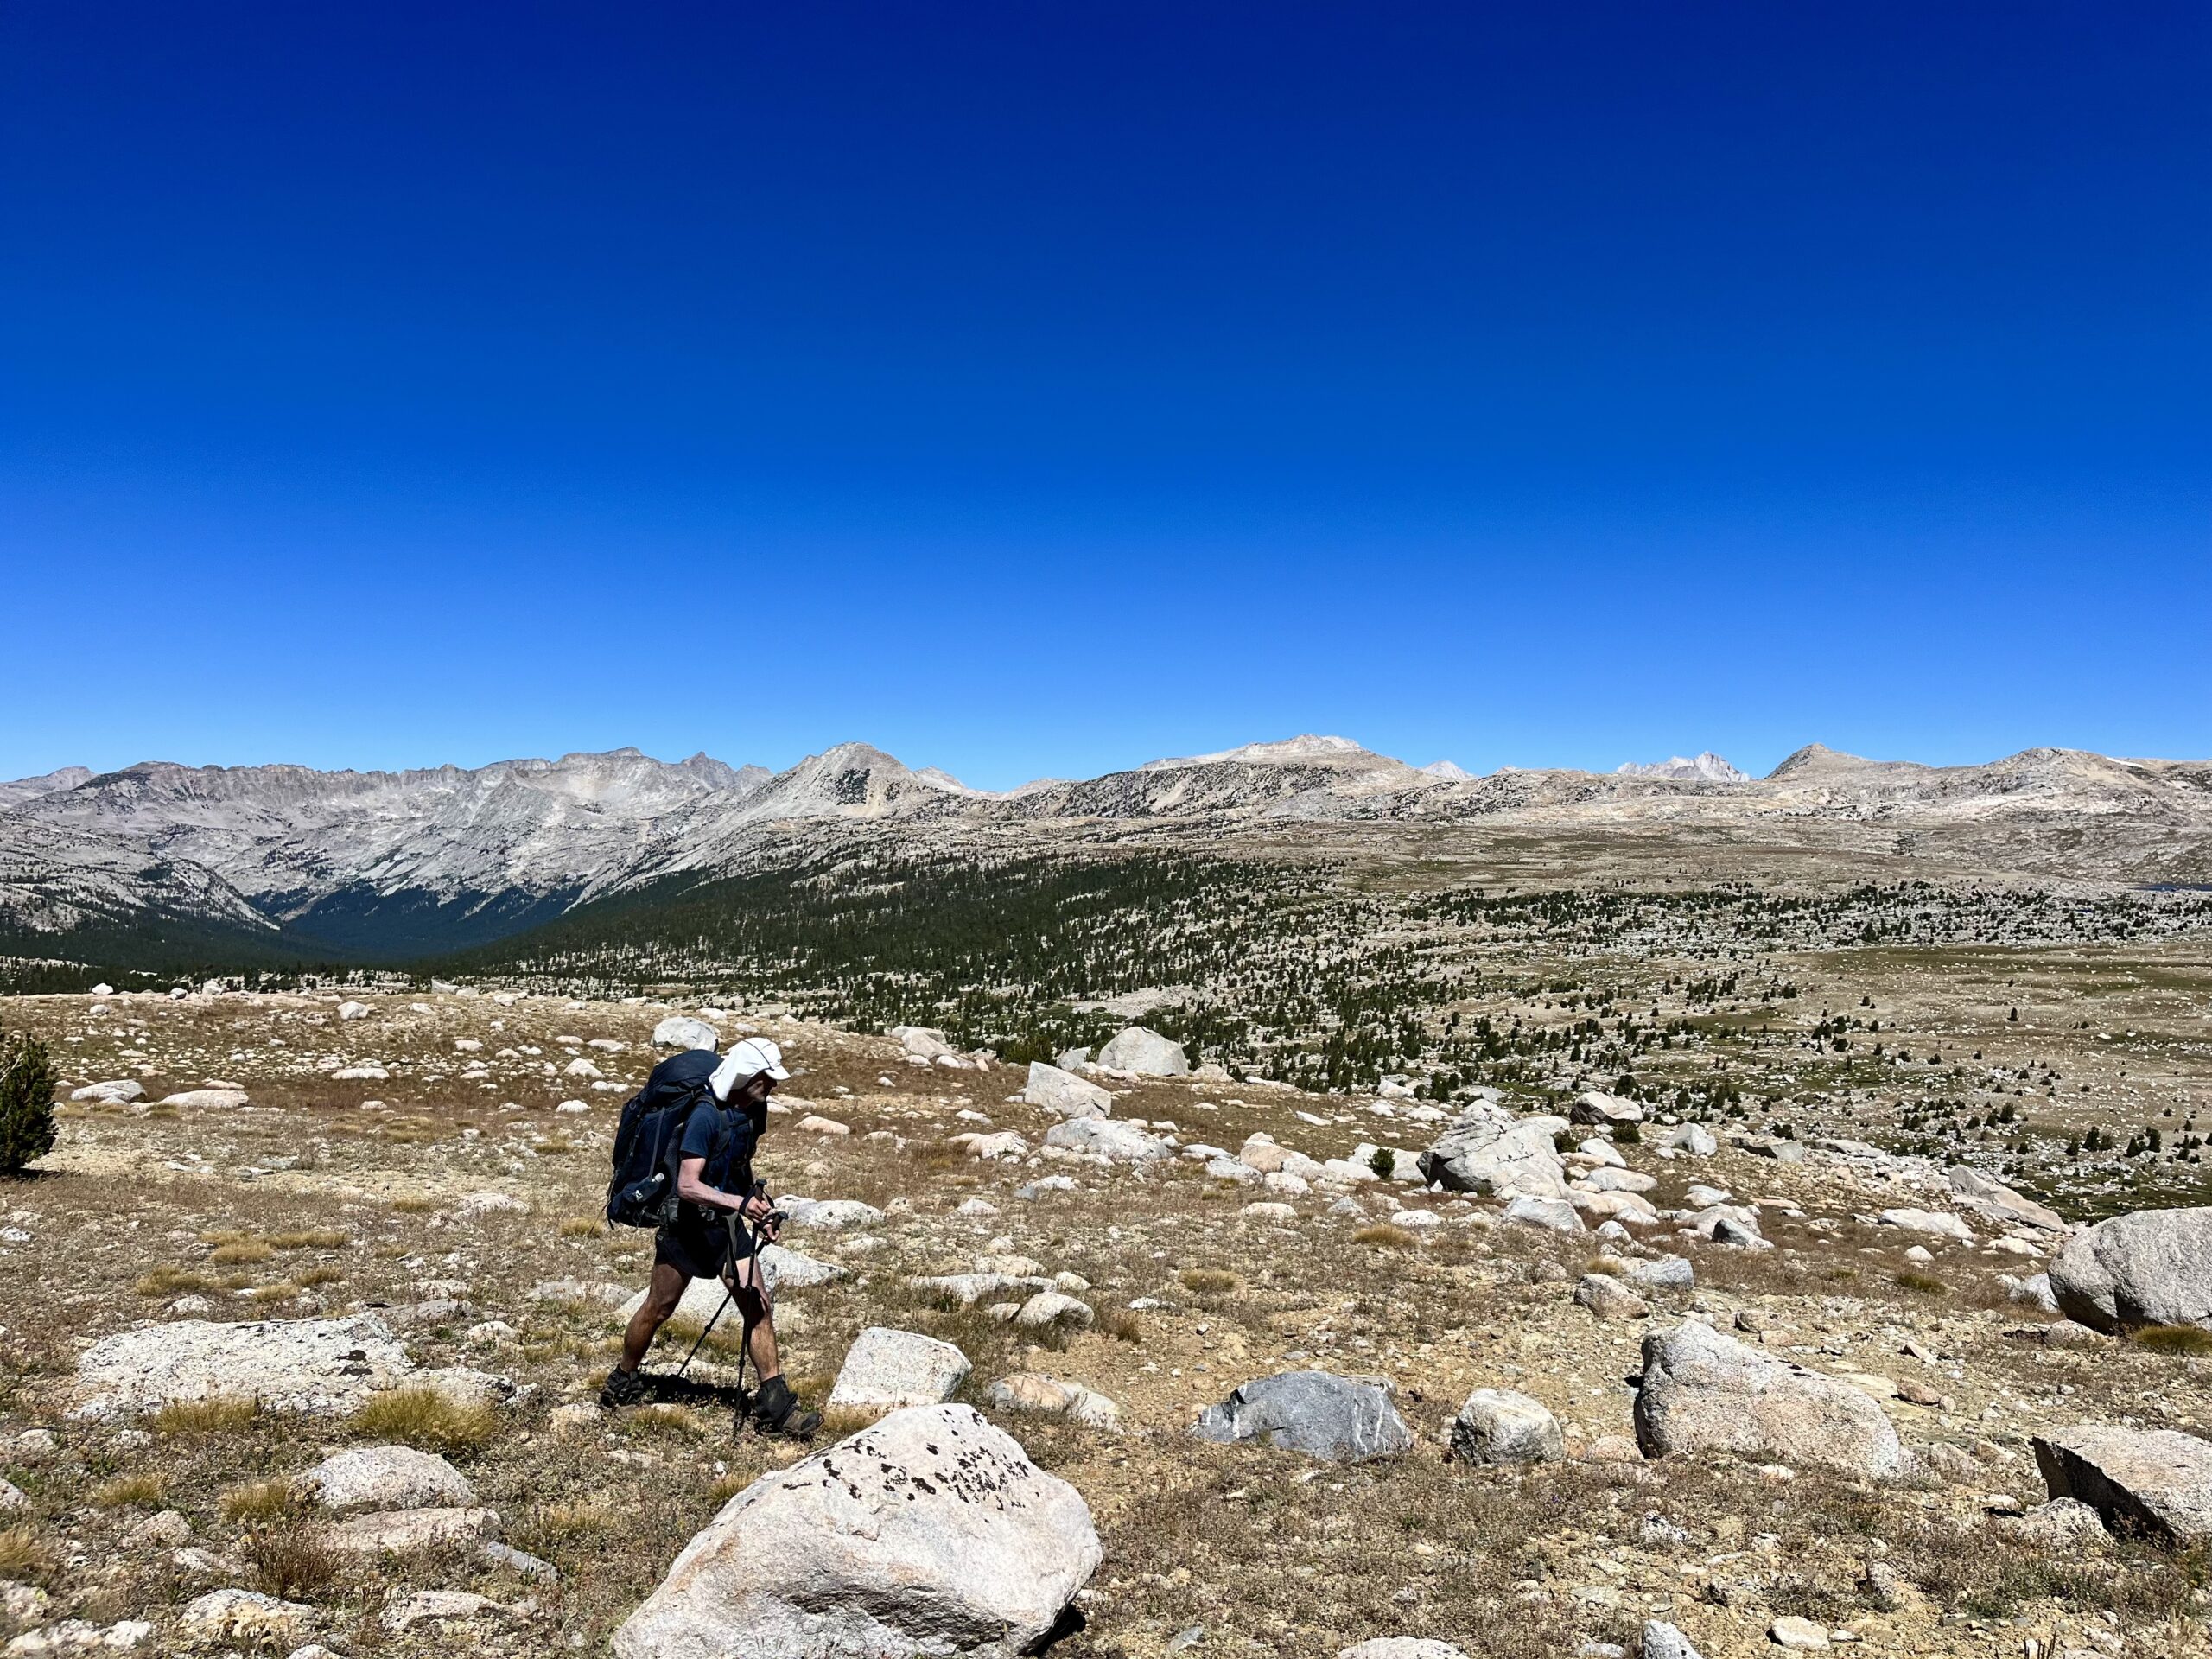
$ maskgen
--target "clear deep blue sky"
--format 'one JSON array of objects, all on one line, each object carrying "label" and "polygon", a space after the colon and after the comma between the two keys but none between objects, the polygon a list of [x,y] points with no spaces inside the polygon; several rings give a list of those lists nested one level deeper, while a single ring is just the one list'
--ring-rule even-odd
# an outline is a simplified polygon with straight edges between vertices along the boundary
[{"label": "clear deep blue sky", "polygon": [[1709,746],[1758,771],[1808,740],[1884,756],[1973,761],[2038,743],[2200,757],[2212,749],[2212,14],[2190,4],[885,5],[122,4],[13,0],[0,10],[0,604],[9,611],[0,775],[141,759],[390,766],[620,746],[780,765],[848,736],[997,785],[1314,729],[1421,761],[1610,766]]}]

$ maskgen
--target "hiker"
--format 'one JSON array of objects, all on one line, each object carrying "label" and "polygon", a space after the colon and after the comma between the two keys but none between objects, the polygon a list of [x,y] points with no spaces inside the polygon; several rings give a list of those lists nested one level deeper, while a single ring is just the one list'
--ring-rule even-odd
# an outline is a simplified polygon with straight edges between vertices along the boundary
[{"label": "hiker", "polygon": [[715,1063],[702,1090],[696,1077],[714,1058],[711,1051],[688,1052],[658,1065],[646,1090],[683,1088],[696,1093],[675,1151],[674,1217],[656,1230],[654,1262],[645,1300],[626,1327],[621,1360],[607,1376],[601,1395],[601,1406],[614,1409],[642,1399],[648,1386],[639,1368],[658,1331],[676,1310],[690,1280],[719,1277],[728,1288],[743,1323],[743,1339],[761,1379],[749,1411],[756,1428],[802,1438],[819,1425],[820,1414],[802,1408],[782,1376],[770,1293],[748,1223],[758,1224],[766,1243],[776,1240],[774,1205],[752,1175],[753,1155],[766,1124],[768,1100],[777,1084],[788,1078],[777,1044],[747,1038]]}]

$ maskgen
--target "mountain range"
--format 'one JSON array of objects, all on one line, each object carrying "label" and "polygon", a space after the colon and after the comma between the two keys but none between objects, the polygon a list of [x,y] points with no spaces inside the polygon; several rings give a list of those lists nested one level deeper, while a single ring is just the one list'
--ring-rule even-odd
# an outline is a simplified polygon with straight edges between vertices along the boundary
[{"label": "mountain range", "polygon": [[1568,769],[1505,770],[1478,778],[1446,761],[1416,767],[1339,737],[1306,736],[1148,764],[1087,780],[1045,779],[1003,792],[973,789],[936,768],[914,769],[868,744],[843,743],[779,772],[704,756],[664,763],[632,749],[400,772],[327,772],[291,765],[198,768],[152,761],[98,775],[79,766],[0,785],[0,952],[45,957],[196,945],[217,952],[257,944],[297,956],[399,961],[518,934],[585,904],[681,878],[709,879],[835,834],[1069,849],[1135,836],[1183,842],[1197,852],[1240,836],[1313,836],[1339,846],[1360,826],[1414,825],[1467,847],[1495,835],[1620,836],[1789,848],[1821,846],[2087,882],[2202,881],[2212,868],[2212,762],[2125,760],[2046,747],[1967,767],[1869,760],[1811,744],[1755,780],[1711,753],[1599,774]]}]

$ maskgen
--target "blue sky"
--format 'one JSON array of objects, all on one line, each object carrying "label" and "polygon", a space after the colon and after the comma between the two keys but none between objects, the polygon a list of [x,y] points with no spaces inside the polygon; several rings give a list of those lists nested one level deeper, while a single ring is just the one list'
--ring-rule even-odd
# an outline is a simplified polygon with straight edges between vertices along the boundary
[{"label": "blue sky", "polygon": [[14,0],[0,25],[0,588],[12,612],[0,775],[142,759],[392,766],[620,746],[780,765],[849,736],[995,786],[1312,730],[1344,733],[1413,761],[1603,766],[1710,746],[1761,772],[1804,741],[1942,762],[2051,742],[2125,753],[2212,753],[2212,13],[2197,5],[1696,6],[147,6]]}]

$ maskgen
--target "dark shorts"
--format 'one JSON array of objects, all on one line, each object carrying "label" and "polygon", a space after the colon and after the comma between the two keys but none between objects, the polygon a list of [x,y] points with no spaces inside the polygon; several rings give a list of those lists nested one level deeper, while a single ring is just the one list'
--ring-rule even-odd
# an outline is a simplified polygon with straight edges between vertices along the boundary
[{"label": "dark shorts", "polygon": [[[670,1264],[690,1279],[720,1278],[733,1261],[747,1260],[755,1253],[751,1230],[741,1224],[733,1230],[721,1214],[680,1215],[677,1222],[656,1230],[655,1261]],[[734,1256],[733,1253],[732,1232],[735,1235]]]}]

